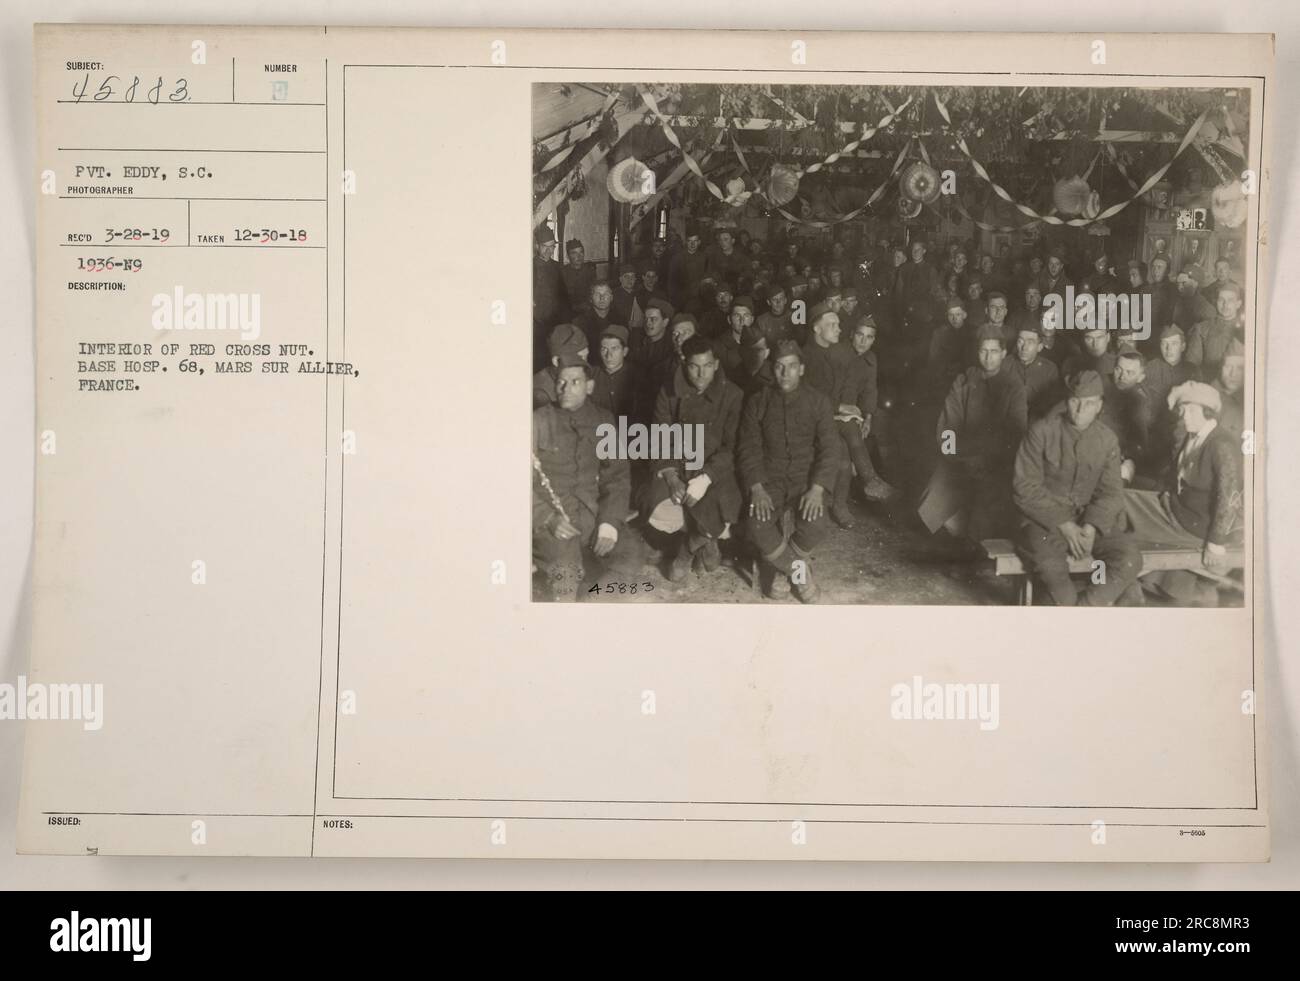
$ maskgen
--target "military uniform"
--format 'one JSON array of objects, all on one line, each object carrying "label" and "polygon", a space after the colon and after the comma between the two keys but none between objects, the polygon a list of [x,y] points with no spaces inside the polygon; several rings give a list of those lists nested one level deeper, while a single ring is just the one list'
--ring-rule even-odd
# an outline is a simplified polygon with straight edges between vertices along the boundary
[{"label": "military uniform", "polygon": [[1107,392],[1099,418],[1117,437],[1122,460],[1133,459],[1137,471],[1145,476],[1152,476],[1162,466],[1154,450],[1153,440],[1158,440],[1156,429],[1159,406],[1149,388],[1142,381],[1125,390],[1113,385]]},{"label": "military uniform", "polygon": [[1204,322],[1193,327],[1188,337],[1186,360],[1191,364],[1198,367],[1201,380],[1211,383],[1218,378],[1227,348],[1234,338],[1240,339],[1241,331],[1237,321],[1227,321],[1216,314],[1212,321]]},{"label": "military uniform", "polygon": [[623,524],[630,507],[630,470],[626,459],[599,459],[596,451],[599,440],[597,426],[616,423],[610,413],[588,401],[572,412],[550,404],[533,411],[532,450],[569,520],[580,534],[564,541],[555,537],[552,530],[561,518],[536,471],[533,480],[533,554],[540,571],[546,576],[551,598],[558,600],[573,600],[584,575],[582,548],[590,543],[600,524],[607,524],[620,532],[614,555],[606,556],[606,563],[618,567],[632,552]]},{"label": "military uniform", "polygon": [[955,435],[955,454],[943,454],[921,498],[917,512],[932,533],[968,509],[970,518],[969,537],[976,540],[1005,532],[1010,516],[1009,475],[1016,448],[1027,424],[1027,404],[1024,384],[1006,359],[995,375],[988,377],[980,367],[970,367],[953,382],[938,420],[936,434],[941,448],[949,442],[944,435],[950,431]]},{"label": "military uniform", "polygon": [[[1112,605],[1136,579],[1141,567],[1141,551],[1131,537],[1120,533],[1124,503],[1119,442],[1112,431],[1096,420],[1084,430],[1075,429],[1062,407],[1030,426],[1016,455],[1013,480],[1013,500],[1022,517],[1019,546],[1030,567],[1040,576],[1057,605]],[[1101,583],[1091,582],[1080,597],[1068,572],[1068,546],[1058,527],[1068,521],[1091,525],[1098,531],[1091,555],[1104,563],[1105,575]]]},{"label": "military uniform", "polygon": [[814,483],[829,491],[833,489],[840,462],[840,440],[835,430],[831,403],[824,394],[802,383],[790,394],[774,385],[757,389],[745,402],[738,436],[737,457],[743,493],[750,496],[755,485],[760,483],[773,502],[773,517],[763,521],[751,514],[748,524],[748,535],[763,558],[778,575],[789,575],[791,558],[781,527],[783,511],[792,508],[794,530],[789,542],[798,557],[806,559],[828,532],[826,512],[811,522],[800,514],[799,499]]},{"label": "military uniform", "polygon": [[697,391],[679,371],[670,384],[660,390],[654,412],[654,424],[703,425],[703,469],[687,470],[684,461],[655,462],[655,476],[646,489],[645,513],[650,514],[672,495],[663,473],[672,468],[685,483],[700,475],[708,475],[710,483],[702,498],[693,505],[683,505],[687,516],[688,549],[693,552],[708,538],[716,539],[726,525],[738,519],[742,499],[735,475],[735,447],[743,400],[742,391],[719,372],[703,392]]},{"label": "military uniform", "polygon": [[1169,365],[1161,356],[1146,361],[1146,385],[1156,403],[1163,404],[1172,388],[1192,378],[1194,374],[1193,367],[1185,359],[1173,366]]},{"label": "military uniform", "polygon": [[634,416],[634,401],[636,393],[630,366],[626,362],[623,367],[613,374],[609,373],[603,365],[593,372],[594,389],[589,399],[597,405],[607,410],[615,417],[626,416],[631,420]]},{"label": "military uniform", "polygon": [[[839,416],[840,405],[856,405],[855,381],[860,381],[863,372],[858,363],[860,359],[847,343],[836,343],[823,348],[814,337],[803,348],[804,376],[801,385],[810,386],[825,395],[831,404],[833,415]],[[833,485],[827,488],[832,493],[838,521],[848,517],[848,501],[852,480],[854,462],[860,462],[865,452],[860,423],[851,419],[835,419],[835,428],[842,444],[839,469]],[[873,469],[862,475],[864,481],[875,474]]]},{"label": "military uniform", "polygon": [[678,309],[683,309],[695,301],[699,294],[702,281],[706,277],[707,254],[701,249],[691,254],[683,249],[672,257],[669,263],[667,285],[670,299]]},{"label": "military uniform", "polygon": [[589,308],[576,316],[573,323],[581,329],[587,340],[588,354],[588,361],[594,366],[600,366],[600,344],[602,335],[606,328],[612,325],[621,323],[613,315],[612,306],[604,317],[600,316],[594,309]]},{"label": "military uniform", "polygon": [[576,314],[590,309],[590,292],[597,279],[595,264],[584,261],[581,266],[565,265],[561,269],[561,275],[569,310]]},{"label": "military uniform", "polygon": [[1012,371],[1018,374],[1025,386],[1026,400],[1029,419],[1036,419],[1046,415],[1060,400],[1060,373],[1057,365],[1041,356],[1037,356],[1034,361],[1027,365],[1021,362],[1020,358],[1009,354],[1007,360],[1012,364]]}]

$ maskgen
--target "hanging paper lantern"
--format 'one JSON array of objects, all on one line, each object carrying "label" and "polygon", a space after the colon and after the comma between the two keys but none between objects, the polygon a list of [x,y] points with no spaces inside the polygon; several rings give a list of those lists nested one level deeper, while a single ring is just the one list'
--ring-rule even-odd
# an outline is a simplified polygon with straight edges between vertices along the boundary
[{"label": "hanging paper lantern", "polygon": [[1247,204],[1242,183],[1239,179],[1219,185],[1214,189],[1211,200],[1211,209],[1216,225],[1228,228],[1239,227],[1247,217]]},{"label": "hanging paper lantern", "polygon": [[920,214],[922,210],[922,204],[919,200],[915,200],[902,193],[898,199],[898,208],[900,217],[906,220],[914,218]]},{"label": "hanging paper lantern", "polygon": [[747,190],[743,178],[737,177],[727,181],[725,188],[726,195],[724,202],[734,208],[740,207],[746,204],[752,193]]},{"label": "hanging paper lantern", "polygon": [[907,198],[925,204],[931,204],[940,196],[940,182],[938,173],[931,167],[923,162],[918,161],[913,163],[904,171],[900,181],[900,189]]},{"label": "hanging paper lantern", "polygon": [[1055,183],[1053,190],[1053,202],[1057,211],[1066,215],[1077,215],[1081,213],[1088,203],[1091,190],[1086,181],[1079,177],[1074,177],[1060,180]]},{"label": "hanging paper lantern", "polygon": [[1089,193],[1087,201],[1082,211],[1083,217],[1091,220],[1097,218],[1101,211],[1101,206],[1099,193],[1094,190]]},{"label": "hanging paper lantern", "polygon": [[798,192],[800,179],[797,171],[785,165],[778,163],[773,165],[767,177],[766,193],[771,202],[777,206],[782,206],[793,200]]},{"label": "hanging paper lantern", "polygon": [[607,185],[610,196],[618,202],[629,204],[639,203],[649,198],[654,192],[655,182],[653,172],[644,164],[634,157],[628,157],[611,167],[607,177]]}]

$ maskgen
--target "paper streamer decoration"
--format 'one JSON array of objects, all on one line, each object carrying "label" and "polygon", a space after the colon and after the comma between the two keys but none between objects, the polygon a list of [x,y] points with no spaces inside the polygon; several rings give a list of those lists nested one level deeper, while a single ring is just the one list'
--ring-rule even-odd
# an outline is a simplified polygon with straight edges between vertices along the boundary
[{"label": "paper streamer decoration", "polygon": [[[767,199],[773,209],[788,221],[814,228],[828,228],[837,224],[853,220],[874,206],[895,178],[908,154],[913,141],[909,139],[900,150],[889,173],[863,206],[845,215],[835,216],[826,220],[815,220],[802,216],[797,216]],[[733,132],[731,136],[731,141],[736,154],[746,172],[752,175],[747,162]],[[807,206],[801,199],[801,205]],[[759,194],[763,196],[761,188]]]},{"label": "paper streamer decoration", "polygon": [[[972,154],[964,138],[954,133],[957,146],[967,158],[976,174],[989,185],[997,195],[1030,219],[1054,225],[1082,227],[1097,221],[1104,221],[1123,210],[1136,199],[1154,187],[1166,174],[1174,162],[1195,139],[1211,110],[1207,108],[1203,111],[1183,138],[1170,161],[1158,169],[1137,189],[1134,195],[1103,210],[1094,218],[1074,218],[1066,220],[1053,215],[1042,215],[1029,206],[1016,202],[1007,191],[993,180],[986,169]],[[933,93],[935,104],[945,124],[951,128],[952,122],[949,112],[937,93]],[[1111,156],[1115,159],[1114,149],[1108,146]]]}]

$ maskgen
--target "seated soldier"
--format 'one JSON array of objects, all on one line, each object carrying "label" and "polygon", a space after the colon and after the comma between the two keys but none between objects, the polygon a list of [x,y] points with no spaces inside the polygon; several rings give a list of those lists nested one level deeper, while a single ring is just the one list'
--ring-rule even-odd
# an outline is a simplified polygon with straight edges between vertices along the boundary
[{"label": "seated soldier", "polygon": [[[666,300],[666,292],[661,281],[661,271],[656,262],[652,259],[643,261],[639,267],[640,271],[639,286],[636,296],[637,303],[644,315],[648,303],[657,298]],[[656,240],[656,246],[662,244],[660,240]]]},{"label": "seated soldier", "polygon": [[951,386],[953,379],[963,373],[973,360],[974,344],[971,339],[975,330],[966,327],[967,313],[965,304],[957,298],[950,298],[946,303],[945,322],[935,329],[931,336],[926,373],[926,394],[937,400],[943,398]]},{"label": "seated soldier", "polygon": [[[775,349],[774,385],[757,389],[744,403],[736,454],[742,487],[749,498],[747,534],[762,558],[764,594],[771,598],[783,598],[793,585],[797,597],[805,603],[815,602],[819,593],[811,574],[811,551],[826,536],[825,489],[833,486],[839,467],[840,440],[835,430],[831,403],[822,393],[801,384],[804,371],[802,351],[793,341],[785,340]],[[792,522],[785,519],[786,511],[793,512]]]},{"label": "seated soldier", "polygon": [[756,325],[765,338],[769,348],[788,336],[791,323],[787,292],[780,284],[771,284],[768,289],[766,297],[767,310],[757,317]]},{"label": "seated soldier", "polygon": [[594,387],[590,364],[576,353],[561,354],[557,366],[557,402],[537,408],[533,414],[533,559],[546,580],[549,600],[574,601],[584,576],[583,548],[587,546],[595,557],[631,569],[634,553],[631,543],[624,542],[618,557],[613,554],[620,543],[621,528],[630,506],[630,472],[626,459],[600,459],[598,426],[615,423],[611,415],[588,400]]},{"label": "seated soldier", "polygon": [[918,514],[932,534],[945,527],[953,536],[965,536],[977,543],[987,537],[1003,537],[1013,519],[1010,506],[1010,476],[1016,450],[1028,422],[1024,383],[1006,362],[1005,341],[1000,327],[985,324],[978,332],[978,366],[969,368],[954,381],[938,420],[936,431],[941,457],[920,500]]},{"label": "seated soldier", "polygon": [[[741,391],[724,376],[712,345],[704,337],[692,336],[683,343],[684,368],[658,394],[653,423],[685,427],[703,426],[702,469],[687,469],[687,459],[659,464],[647,489],[645,509],[652,527],[682,536],[669,570],[669,578],[678,583],[688,576],[697,558],[704,571],[714,572],[721,563],[718,540],[738,518],[742,498],[735,477],[734,448],[743,397]],[[681,515],[669,507],[670,515],[664,517],[659,509],[666,503],[680,507]]]},{"label": "seated soldier", "polygon": [[729,321],[734,295],[731,285],[721,284],[714,289],[714,303],[701,316],[697,325],[701,334],[711,340],[721,337],[729,328]]},{"label": "seated soldier", "polygon": [[742,332],[754,323],[754,302],[748,295],[737,297],[732,303],[727,318],[727,329],[712,339],[719,362],[727,378],[737,385],[742,385],[745,380],[743,371]]},{"label": "seated soldier", "polygon": [[633,334],[629,360],[634,388],[633,409],[637,422],[648,423],[660,388],[669,381],[676,364],[676,352],[668,330],[669,322],[674,316],[674,309],[667,300],[657,297],[649,300],[644,308],[644,323],[642,331]]},{"label": "seated soldier", "polygon": [[593,365],[598,362],[600,338],[608,324],[620,322],[613,316],[614,293],[607,280],[598,280],[591,286],[589,306],[575,317],[574,322],[583,332],[588,342],[589,360]]},{"label": "seated soldier", "polygon": [[1196,266],[1182,268],[1177,277],[1178,295],[1172,320],[1187,333],[1198,323],[1206,323],[1213,320],[1217,312],[1214,304],[1210,303],[1201,293],[1202,270]]},{"label": "seated soldier", "polygon": [[1241,287],[1234,283],[1230,282],[1219,287],[1216,305],[1216,315],[1212,320],[1195,325],[1188,336],[1187,360],[1199,369],[1200,379],[1209,383],[1218,377],[1225,351],[1234,337],[1241,338],[1241,310],[1243,299]]},{"label": "seated soldier", "polygon": [[1056,364],[1041,356],[1043,338],[1041,324],[1035,323],[1021,323],[1016,336],[1016,358],[1010,359],[1012,368],[1020,377],[1025,386],[1028,416],[1031,420],[1041,418],[1059,402],[1060,373]]},{"label": "seated soldier", "polygon": [[1162,461],[1157,460],[1152,451],[1152,434],[1158,407],[1145,383],[1145,368],[1140,352],[1131,348],[1118,355],[1113,376],[1113,382],[1102,409],[1101,420],[1117,437],[1121,455],[1121,476],[1126,484],[1131,484],[1139,474],[1145,478],[1155,477],[1163,467]]},{"label": "seated soldier", "polygon": [[850,346],[840,344],[841,327],[838,314],[824,302],[809,312],[810,342],[802,347],[804,371],[802,386],[818,390],[830,401],[836,423],[836,429],[844,443],[840,456],[840,469],[832,486],[832,499],[829,506],[829,515],[834,523],[845,529],[851,529],[854,523],[848,504],[848,499],[852,476],[848,442],[857,434],[856,442],[861,446],[861,412],[853,401],[852,383],[855,367],[855,356]]},{"label": "seated soldier", "polygon": [[766,337],[755,327],[749,327],[742,334],[742,356],[743,380],[740,385],[746,397],[757,389],[774,383],[769,357],[772,346],[768,344]]},{"label": "seated soldier", "polygon": [[991,324],[1001,330],[1008,349],[1012,346],[1015,336],[1007,321],[1008,315],[1008,302],[1005,294],[999,291],[993,291],[986,294],[985,299],[984,319],[978,326],[985,324]]},{"label": "seated soldier", "polygon": [[1081,338],[1082,349],[1067,357],[1062,367],[1063,377],[1070,377],[1086,370],[1095,371],[1103,380],[1104,387],[1109,388],[1112,383],[1117,355],[1110,350],[1111,340],[1111,332],[1105,328],[1097,327],[1084,331]]},{"label": "seated soldier", "polygon": [[[1200,550],[1203,567],[1216,576],[1228,572],[1227,548],[1241,543],[1243,535],[1243,479],[1241,444],[1217,424],[1222,405],[1219,392],[1210,385],[1191,380],[1173,388],[1168,397],[1169,408],[1177,414],[1184,434],[1159,491],[1126,489],[1125,506],[1134,538],[1143,543],[1190,547]],[[1143,582],[1177,599],[1195,599],[1195,576],[1180,571],[1142,576]]]},{"label": "seated soldier", "polygon": [[636,266],[631,263],[622,263],[619,268],[618,286],[614,291],[614,297],[611,307],[611,317],[616,323],[638,330],[642,324],[643,311],[638,301],[638,275]]},{"label": "seated soldier", "polygon": [[1244,425],[1244,390],[1245,368],[1244,345],[1234,337],[1225,352],[1219,376],[1212,385],[1219,392],[1221,400],[1221,409],[1219,417],[1219,426],[1240,443]]},{"label": "seated soldier", "polygon": [[589,358],[588,343],[583,331],[573,324],[563,322],[553,328],[548,339],[549,364],[533,376],[533,409],[555,402],[557,396],[556,381],[560,359],[564,354],[576,354],[585,359]]},{"label": "seated soldier", "polygon": [[1147,384],[1153,398],[1162,405],[1171,389],[1192,378],[1193,368],[1185,359],[1186,343],[1184,329],[1175,324],[1169,324],[1159,332],[1159,356],[1149,359],[1145,365]]},{"label": "seated soldier", "polygon": [[1042,310],[1042,296],[1039,284],[1035,281],[1030,281],[1024,288],[1023,307],[1009,316],[1009,329],[1017,335],[1027,325],[1036,329],[1041,326]]},{"label": "seated soldier", "polygon": [[861,303],[861,295],[858,287],[844,287],[840,313],[845,323],[855,323]]},{"label": "seated soldier", "polygon": [[[1119,445],[1114,434],[1096,420],[1102,408],[1104,385],[1096,372],[1085,371],[1067,381],[1067,401],[1030,426],[1016,455],[1013,483],[1013,500],[1022,517],[1018,545],[1028,567],[1040,577],[1057,606],[1111,606],[1135,583],[1143,559],[1135,540],[1121,533],[1124,504]],[[1081,596],[1070,577],[1067,560],[1091,557],[1104,563],[1101,576],[1092,576]]]},{"label": "seated soldier", "polygon": [[872,462],[867,441],[873,432],[873,421],[879,418],[878,362],[874,346],[878,331],[874,320],[870,314],[865,314],[858,319],[850,339],[851,346],[855,354],[847,395],[860,412],[860,423],[836,421],[848,447],[850,472],[855,471],[864,497],[870,501],[884,501],[894,496],[898,491],[879,476]]},{"label": "seated soldier", "polygon": [[594,385],[591,401],[609,412],[616,418],[622,416],[632,419],[635,390],[631,372],[626,365],[629,343],[628,328],[620,324],[611,324],[602,332],[600,350],[601,366],[595,370],[593,381]]}]

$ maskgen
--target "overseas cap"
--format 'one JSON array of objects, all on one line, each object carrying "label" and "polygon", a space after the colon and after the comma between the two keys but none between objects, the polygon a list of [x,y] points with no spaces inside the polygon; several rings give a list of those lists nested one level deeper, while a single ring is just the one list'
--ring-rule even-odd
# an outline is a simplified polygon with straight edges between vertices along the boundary
[{"label": "overseas cap", "polygon": [[1099,373],[1089,368],[1076,373],[1067,380],[1066,387],[1071,396],[1081,398],[1104,396],[1104,384]]},{"label": "overseas cap", "polygon": [[784,357],[791,356],[797,356],[802,363],[804,359],[802,350],[796,341],[790,339],[786,339],[778,342],[775,350],[773,360],[778,360]]},{"label": "overseas cap", "polygon": [[588,347],[588,341],[582,330],[572,323],[562,323],[553,328],[548,339],[548,351],[551,357],[555,357],[565,353],[575,353]]},{"label": "overseas cap", "polygon": [[619,339],[625,346],[629,343],[629,331],[627,327],[620,324],[609,324],[601,333],[601,338],[612,337]]}]

